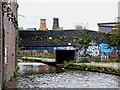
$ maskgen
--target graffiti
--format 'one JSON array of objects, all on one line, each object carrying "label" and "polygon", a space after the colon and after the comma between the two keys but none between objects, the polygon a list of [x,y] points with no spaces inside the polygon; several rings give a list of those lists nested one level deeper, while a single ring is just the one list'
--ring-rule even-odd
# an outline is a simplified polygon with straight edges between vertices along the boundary
[{"label": "graffiti", "polygon": [[76,62],[78,62],[82,61],[82,59],[81,55],[85,54],[85,49],[83,47],[80,51],[79,49],[77,53],[77,58]]},{"label": "graffiti", "polygon": [[87,53],[92,56],[94,56],[94,57],[99,55],[99,46],[89,46],[86,53]]},{"label": "graffiti", "polygon": [[107,44],[101,43],[103,44],[98,45],[100,46],[100,50],[103,54],[104,51],[106,53],[110,53],[115,49],[112,45],[109,49],[109,45]]},{"label": "graffiti", "polygon": [[111,57],[118,57],[118,54],[114,52],[112,52],[111,55]]},{"label": "graffiti", "polygon": [[78,55],[81,56],[81,55],[85,54],[85,49],[83,47],[82,49],[78,51]]},{"label": "graffiti", "polygon": [[[119,56],[118,54],[120,53],[118,51],[116,47],[116,50],[114,46],[110,46],[110,48],[108,44],[101,43],[100,45],[95,45],[95,43],[91,43],[94,44],[92,46],[88,46],[88,48],[87,49],[83,48],[82,49],[77,51],[76,56],[76,60],[77,62],[81,61],[85,58],[90,58],[88,57],[84,57],[84,55],[88,54],[102,61],[105,60],[110,60],[111,58],[115,58]],[[91,58],[92,60],[94,59],[92,58]]]},{"label": "graffiti", "polygon": [[109,57],[105,55],[102,53],[103,54],[99,57],[101,57],[101,61],[105,60],[109,60]]}]

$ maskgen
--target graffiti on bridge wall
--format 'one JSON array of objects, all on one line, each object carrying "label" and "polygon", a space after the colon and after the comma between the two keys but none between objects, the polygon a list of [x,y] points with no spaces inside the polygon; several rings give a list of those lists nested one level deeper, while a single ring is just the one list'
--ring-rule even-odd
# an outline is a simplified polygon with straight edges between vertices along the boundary
[{"label": "graffiti on bridge wall", "polygon": [[100,57],[101,59],[101,61],[108,60],[109,60],[109,56],[104,54],[105,53],[101,53]]},{"label": "graffiti on bridge wall", "polygon": [[95,45],[91,46],[87,46],[89,47],[86,49],[84,47],[80,50],[78,50],[77,55],[77,61],[81,61],[82,59],[82,55],[86,54],[87,53],[92,56],[95,57],[99,57],[101,61],[105,60],[109,60],[111,56],[117,57],[118,55],[115,50],[115,47],[114,46],[110,46],[109,48],[109,45],[104,43],[102,43],[98,45],[93,44]]},{"label": "graffiti on bridge wall", "polygon": [[100,46],[100,51],[103,53],[112,53],[115,48],[113,47],[115,46],[111,46],[110,49],[108,44],[101,43],[99,46]]},{"label": "graffiti on bridge wall", "polygon": [[[77,61],[82,61],[83,57],[81,56],[87,53],[92,56],[95,57],[99,55],[99,46],[87,46],[89,47],[85,50],[84,46],[81,50],[78,50],[77,55]],[[84,56],[84,58],[85,58],[85,57]]]},{"label": "graffiti on bridge wall", "polygon": [[86,54],[87,53],[92,56],[94,56],[94,57],[99,55],[99,46],[88,46],[87,50]]}]

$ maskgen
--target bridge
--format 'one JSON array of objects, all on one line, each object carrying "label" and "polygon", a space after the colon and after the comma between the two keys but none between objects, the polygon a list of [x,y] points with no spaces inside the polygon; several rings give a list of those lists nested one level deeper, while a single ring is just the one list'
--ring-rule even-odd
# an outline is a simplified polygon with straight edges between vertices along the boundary
[{"label": "bridge", "polygon": [[[108,41],[106,41],[108,37],[109,36],[103,33],[93,31],[85,30],[55,30],[39,31],[28,31],[24,30],[19,32],[19,35],[22,41],[20,42],[22,42],[22,46],[25,47],[21,50],[56,50],[56,59],[57,61],[64,60],[75,60],[76,58],[76,54],[75,56],[76,50],[76,48],[77,50],[79,46],[85,44],[83,45],[88,45],[88,41],[90,43],[91,41],[96,43],[97,45],[101,43],[105,43]],[[86,40],[87,42],[84,41]]]}]

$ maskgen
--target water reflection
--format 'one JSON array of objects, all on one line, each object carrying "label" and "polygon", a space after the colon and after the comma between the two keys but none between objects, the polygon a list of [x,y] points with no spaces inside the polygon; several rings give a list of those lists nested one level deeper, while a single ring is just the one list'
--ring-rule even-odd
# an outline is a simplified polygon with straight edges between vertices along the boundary
[{"label": "water reflection", "polygon": [[61,70],[53,66],[51,66],[41,63],[30,63],[26,62],[28,63],[19,63],[18,66],[20,67],[19,72],[19,77],[17,78],[16,85],[17,86],[11,88],[117,88],[118,86],[118,78],[120,78],[119,76],[107,74],[104,73],[90,72],[75,70],[77,71],[70,70],[72,71],[65,70]]},{"label": "water reflection", "polygon": [[29,75],[36,74],[41,74],[54,73],[62,71],[61,70],[53,66],[47,65],[48,64],[38,63],[19,63],[18,65],[20,69],[19,68],[18,74],[19,72],[19,76]]}]

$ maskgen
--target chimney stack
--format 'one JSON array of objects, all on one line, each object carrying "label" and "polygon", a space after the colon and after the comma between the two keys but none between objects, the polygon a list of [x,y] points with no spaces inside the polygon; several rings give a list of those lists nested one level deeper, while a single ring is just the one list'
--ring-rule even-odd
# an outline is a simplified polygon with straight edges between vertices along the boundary
[{"label": "chimney stack", "polygon": [[40,29],[38,30],[47,30],[46,23],[46,19],[40,19]]},{"label": "chimney stack", "polygon": [[53,30],[59,28],[59,19],[57,18],[53,18],[53,27],[52,28]]}]

